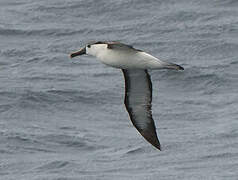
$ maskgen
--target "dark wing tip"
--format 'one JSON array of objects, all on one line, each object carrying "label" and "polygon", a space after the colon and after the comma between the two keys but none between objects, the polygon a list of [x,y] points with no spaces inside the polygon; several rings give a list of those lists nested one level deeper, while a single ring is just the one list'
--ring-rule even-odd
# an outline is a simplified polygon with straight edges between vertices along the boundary
[{"label": "dark wing tip", "polygon": [[160,150],[161,152],[161,146],[156,133],[155,131],[147,132],[149,131],[145,132],[141,131],[139,129],[139,131],[144,138],[152,145],[156,148]]},{"label": "dark wing tip", "polygon": [[157,142],[152,144],[154,147],[161,151],[161,146],[159,141],[157,139]]}]

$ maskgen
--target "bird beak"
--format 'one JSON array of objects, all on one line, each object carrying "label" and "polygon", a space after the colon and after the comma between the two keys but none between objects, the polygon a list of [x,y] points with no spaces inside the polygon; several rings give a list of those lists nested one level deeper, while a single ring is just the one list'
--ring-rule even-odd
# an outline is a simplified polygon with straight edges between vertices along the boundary
[{"label": "bird beak", "polygon": [[80,55],[86,54],[86,47],[82,48],[78,51],[71,54],[70,55],[71,58],[73,58]]}]

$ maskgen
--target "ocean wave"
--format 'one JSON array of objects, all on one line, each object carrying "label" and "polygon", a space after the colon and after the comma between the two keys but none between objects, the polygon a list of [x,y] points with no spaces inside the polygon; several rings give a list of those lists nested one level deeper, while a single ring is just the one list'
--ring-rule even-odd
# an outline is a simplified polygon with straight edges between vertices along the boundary
[{"label": "ocean wave", "polygon": [[38,167],[35,169],[41,172],[44,171],[50,171],[56,169],[66,168],[68,166],[74,166],[74,164],[70,162],[66,161],[51,161],[53,162],[48,162],[44,164],[39,167]]},{"label": "ocean wave", "polygon": [[226,57],[233,57],[238,55],[238,50],[237,52],[238,46],[238,44],[234,43],[222,43],[215,45],[204,48],[200,50],[198,54],[204,56],[208,56],[206,55],[214,56],[212,55],[216,54],[216,58],[224,57],[228,58]]},{"label": "ocean wave", "polygon": [[[0,113],[2,113],[8,111],[12,108],[15,107],[11,104],[1,104],[0,107]],[[1,93],[0,95],[1,97]]]},{"label": "ocean wave", "polygon": [[224,1],[222,0],[218,0],[217,5],[220,6],[224,7],[224,6],[228,7],[232,7],[236,8],[237,5],[238,7],[238,1],[236,0],[228,0]]},{"label": "ocean wave", "polygon": [[42,142],[49,143],[56,143],[54,144],[63,146],[67,147],[82,148],[86,148],[88,147],[88,143],[86,139],[84,138],[79,137],[75,136],[68,135],[62,134],[51,134],[47,135],[38,137]]},{"label": "ocean wave", "polygon": [[[37,91],[33,91],[25,90],[19,94],[16,94],[17,100],[15,100],[15,104],[14,107],[22,108],[26,109],[38,109],[38,110],[42,108],[48,110],[46,111],[51,111],[53,107],[54,108],[57,108],[57,106],[63,103],[73,103],[97,105],[98,102],[99,104],[99,100],[95,97],[100,97],[95,91],[95,93],[91,93],[86,91],[68,90],[55,90]],[[101,102],[106,101],[106,96],[105,98],[101,97]],[[94,100],[97,99],[97,101]],[[54,105],[56,106],[51,106]]]},{"label": "ocean wave", "polygon": [[0,28],[0,35],[5,36],[12,36],[10,37],[17,36],[27,36],[27,37],[31,36],[48,37],[52,36],[53,37],[58,37],[74,35],[79,34],[84,34],[88,32],[88,29],[84,28],[77,29],[59,28],[38,29],[28,29],[30,30],[22,29],[14,29],[4,28]]}]

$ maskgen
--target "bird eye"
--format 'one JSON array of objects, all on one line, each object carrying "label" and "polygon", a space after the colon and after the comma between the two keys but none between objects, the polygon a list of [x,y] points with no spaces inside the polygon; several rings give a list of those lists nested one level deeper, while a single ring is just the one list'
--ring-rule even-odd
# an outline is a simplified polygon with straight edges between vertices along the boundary
[{"label": "bird eye", "polygon": [[88,48],[92,47],[90,46],[92,45],[87,45]]}]

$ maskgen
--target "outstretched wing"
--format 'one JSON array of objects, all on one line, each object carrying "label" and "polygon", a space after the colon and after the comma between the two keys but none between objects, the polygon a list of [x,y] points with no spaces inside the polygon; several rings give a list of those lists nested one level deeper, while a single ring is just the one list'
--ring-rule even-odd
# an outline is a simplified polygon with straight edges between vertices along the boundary
[{"label": "outstretched wing", "polygon": [[108,46],[107,45],[108,49],[120,50],[135,51],[135,52],[138,51],[142,51],[138,49],[135,49],[133,46],[117,42],[107,42]]},{"label": "outstretched wing", "polygon": [[133,124],[140,133],[147,141],[160,150],[160,143],[157,136],[154,121],[152,117],[151,105],[152,99],[152,85],[151,81],[150,76],[147,71],[148,70],[137,69],[133,69],[129,70],[123,69],[123,72],[125,80],[125,105],[128,112],[131,120]]}]

